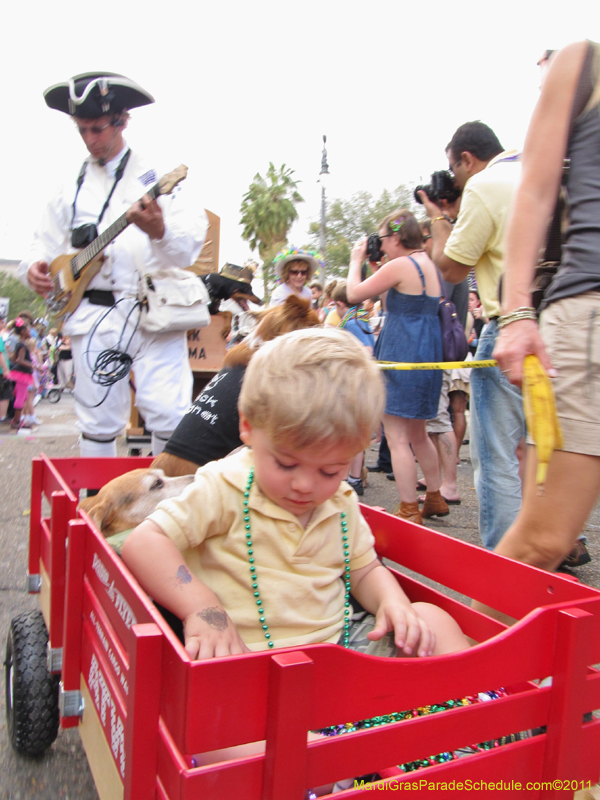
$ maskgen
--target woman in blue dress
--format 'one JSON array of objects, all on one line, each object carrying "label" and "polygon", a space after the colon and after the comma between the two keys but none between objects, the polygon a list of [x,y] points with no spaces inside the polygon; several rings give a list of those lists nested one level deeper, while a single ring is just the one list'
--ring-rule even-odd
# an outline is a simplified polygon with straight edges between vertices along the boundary
[{"label": "woman in blue dress", "polygon": [[[441,291],[436,267],[423,250],[421,229],[413,214],[405,209],[398,209],[383,220],[379,227],[380,247],[384,257],[377,265],[371,264],[374,274],[361,283],[361,267],[367,257],[367,239],[360,240],[352,251],[347,290],[349,302],[357,303],[369,297],[385,294],[386,320],[378,344],[378,358],[383,361],[406,362],[438,362],[442,360],[442,342],[438,313]],[[450,510],[440,494],[441,477],[436,449],[426,433],[426,421],[437,415],[443,375],[440,370],[387,370],[386,374],[387,392],[383,422],[401,502],[396,515],[420,524],[422,519],[418,504],[416,487],[417,475],[416,457],[422,470],[427,488],[424,516],[445,516]]]}]

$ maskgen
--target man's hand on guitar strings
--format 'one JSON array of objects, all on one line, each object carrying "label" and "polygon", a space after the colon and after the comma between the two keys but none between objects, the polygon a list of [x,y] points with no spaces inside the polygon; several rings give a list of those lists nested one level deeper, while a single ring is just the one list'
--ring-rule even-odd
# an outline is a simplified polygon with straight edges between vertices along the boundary
[{"label": "man's hand on guitar strings", "polygon": [[159,240],[163,238],[165,231],[165,225],[162,210],[157,202],[148,195],[144,195],[142,199],[133,204],[126,214],[127,221],[134,224],[152,239]]},{"label": "man's hand on guitar strings", "polygon": [[48,264],[44,261],[39,261],[33,263],[29,268],[27,274],[27,280],[32,289],[39,295],[45,297],[49,295],[53,289],[53,283],[48,270]]}]

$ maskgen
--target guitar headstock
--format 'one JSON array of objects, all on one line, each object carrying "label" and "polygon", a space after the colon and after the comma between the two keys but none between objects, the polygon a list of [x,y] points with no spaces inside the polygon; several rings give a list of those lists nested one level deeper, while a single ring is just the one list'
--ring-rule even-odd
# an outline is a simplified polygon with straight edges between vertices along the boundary
[{"label": "guitar headstock", "polygon": [[188,169],[183,163],[172,171],[164,175],[157,183],[155,187],[156,195],[165,195],[170,194],[177,185],[187,177]]}]

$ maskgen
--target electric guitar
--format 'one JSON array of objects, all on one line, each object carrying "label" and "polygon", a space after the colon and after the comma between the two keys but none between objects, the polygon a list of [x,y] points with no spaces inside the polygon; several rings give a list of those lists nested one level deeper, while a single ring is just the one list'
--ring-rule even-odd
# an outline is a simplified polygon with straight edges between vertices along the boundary
[{"label": "electric guitar", "polygon": [[[49,268],[51,278],[53,282],[53,291],[47,300],[49,314],[60,317],[73,312],[78,306],[91,280],[100,271],[104,258],[103,251],[129,224],[126,212],[113,223],[101,234],[82,250],[75,254],[60,255],[53,260]],[[159,196],[170,194],[177,185],[186,178],[188,170],[183,164],[164,176],[146,193],[154,200]]]}]

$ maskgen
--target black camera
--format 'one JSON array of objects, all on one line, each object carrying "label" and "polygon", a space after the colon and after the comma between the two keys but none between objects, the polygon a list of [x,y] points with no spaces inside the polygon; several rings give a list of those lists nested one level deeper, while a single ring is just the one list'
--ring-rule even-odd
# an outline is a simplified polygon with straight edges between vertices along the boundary
[{"label": "black camera", "polygon": [[431,176],[430,184],[417,186],[414,191],[414,197],[417,203],[422,204],[422,201],[418,195],[419,190],[424,192],[432,202],[438,204],[440,200],[445,200],[449,202],[453,202],[459,198],[462,191],[454,186],[454,178],[448,170],[435,171]]},{"label": "black camera", "polygon": [[71,235],[71,246],[79,249],[84,248],[93,242],[98,237],[98,233],[96,225],[92,223],[89,223],[72,230]]},{"label": "black camera", "polygon": [[367,243],[367,257],[370,263],[377,263],[383,258],[384,254],[381,250],[381,246],[382,242],[381,239],[377,233],[373,233],[368,236]]}]

